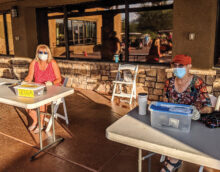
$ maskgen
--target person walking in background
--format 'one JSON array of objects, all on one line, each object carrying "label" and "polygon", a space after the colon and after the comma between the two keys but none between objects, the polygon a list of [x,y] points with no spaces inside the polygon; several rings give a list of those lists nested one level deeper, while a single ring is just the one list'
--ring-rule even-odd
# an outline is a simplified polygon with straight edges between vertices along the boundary
[{"label": "person walking in background", "polygon": [[116,33],[114,30],[110,35],[109,42],[110,40],[110,47],[111,57],[112,57],[117,54],[118,55],[119,55],[121,51],[121,47],[119,39],[116,37]]},{"label": "person walking in background", "polygon": [[[59,67],[55,60],[53,58],[51,54],[51,52],[48,46],[43,44],[37,46],[35,58],[30,64],[28,74],[26,78],[25,77],[24,82],[30,82],[34,81],[36,83],[45,84],[46,86],[55,85],[60,85],[62,80]],[[33,121],[32,125],[28,128],[31,132],[33,129],[35,134],[39,132],[39,128],[37,126],[37,114],[35,110],[27,110],[28,113],[33,120]],[[40,107],[40,112],[46,113],[47,109],[46,105]],[[41,124],[42,128],[40,129],[43,129],[44,115],[41,115]]]},{"label": "person walking in background", "polygon": [[118,54],[119,56],[120,50],[121,48],[119,39],[116,37],[116,33],[114,30],[113,32],[109,32],[109,34],[105,36],[105,41],[103,42],[102,49],[102,58],[107,61],[112,61],[115,54]]},{"label": "person walking in background", "polygon": [[149,53],[146,60],[148,63],[154,63],[159,62],[159,58],[163,57],[162,56],[160,48],[161,44],[160,36],[158,34],[158,37],[154,39],[153,40],[151,44],[151,49],[150,47]]}]

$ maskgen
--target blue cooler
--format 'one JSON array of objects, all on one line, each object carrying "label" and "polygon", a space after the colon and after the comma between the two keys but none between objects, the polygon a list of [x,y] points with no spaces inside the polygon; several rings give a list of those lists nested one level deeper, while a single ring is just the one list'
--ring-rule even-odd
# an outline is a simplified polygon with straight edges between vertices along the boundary
[{"label": "blue cooler", "polygon": [[151,126],[156,128],[170,130],[177,130],[188,133],[190,130],[192,114],[193,114],[193,106],[189,105],[178,104],[161,102],[152,102],[149,107],[149,109],[151,113]]}]

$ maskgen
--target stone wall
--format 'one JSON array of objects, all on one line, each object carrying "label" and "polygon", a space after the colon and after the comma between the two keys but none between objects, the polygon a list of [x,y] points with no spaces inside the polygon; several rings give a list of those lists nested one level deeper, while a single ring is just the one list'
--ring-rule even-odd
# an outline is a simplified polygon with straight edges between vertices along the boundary
[{"label": "stone wall", "polygon": [[[94,90],[101,93],[107,93],[111,94],[113,86],[112,81],[115,80],[116,75],[118,67],[118,64],[105,62],[87,62],[77,61],[57,60],[62,76],[69,78],[67,85],[68,87],[79,88],[85,89]],[[137,93],[144,92],[148,93],[149,97],[149,100],[162,100],[163,94],[164,81],[173,75],[172,70],[168,66],[148,65],[139,65],[139,69],[137,77]],[[0,57],[0,77],[20,79],[24,79],[28,72],[29,63],[33,60],[29,58],[21,58],[17,57],[13,58],[7,57]],[[201,77],[205,82],[207,86],[208,92],[216,96],[220,95],[220,70],[198,70],[194,69],[190,72]],[[130,91],[130,87],[124,87],[123,90],[128,92]]]}]

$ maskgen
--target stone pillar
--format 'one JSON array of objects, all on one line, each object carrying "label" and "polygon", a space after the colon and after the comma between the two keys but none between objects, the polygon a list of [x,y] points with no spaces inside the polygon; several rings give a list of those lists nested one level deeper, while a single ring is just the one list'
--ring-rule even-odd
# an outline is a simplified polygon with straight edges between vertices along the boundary
[{"label": "stone pillar", "polygon": [[14,51],[16,56],[25,57],[34,57],[37,44],[37,37],[36,18],[36,10],[35,8],[19,7],[18,6],[19,15],[18,17],[12,18],[12,29],[14,40]]}]

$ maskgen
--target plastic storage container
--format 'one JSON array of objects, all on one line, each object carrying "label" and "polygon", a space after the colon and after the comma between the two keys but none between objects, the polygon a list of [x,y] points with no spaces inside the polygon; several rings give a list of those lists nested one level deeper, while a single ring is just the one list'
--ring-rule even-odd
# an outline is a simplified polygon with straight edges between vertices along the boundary
[{"label": "plastic storage container", "polygon": [[31,98],[42,95],[44,91],[44,87],[46,86],[38,84],[34,83],[32,83],[28,84],[30,83],[26,84],[20,85],[14,87],[15,91],[17,96],[29,97],[33,97]]},{"label": "plastic storage container", "polygon": [[156,128],[163,129],[174,130],[178,131],[177,130],[188,133],[190,130],[192,114],[193,114],[193,106],[187,105],[177,104],[161,102],[152,102],[149,107],[149,109],[151,113],[151,126]]}]

